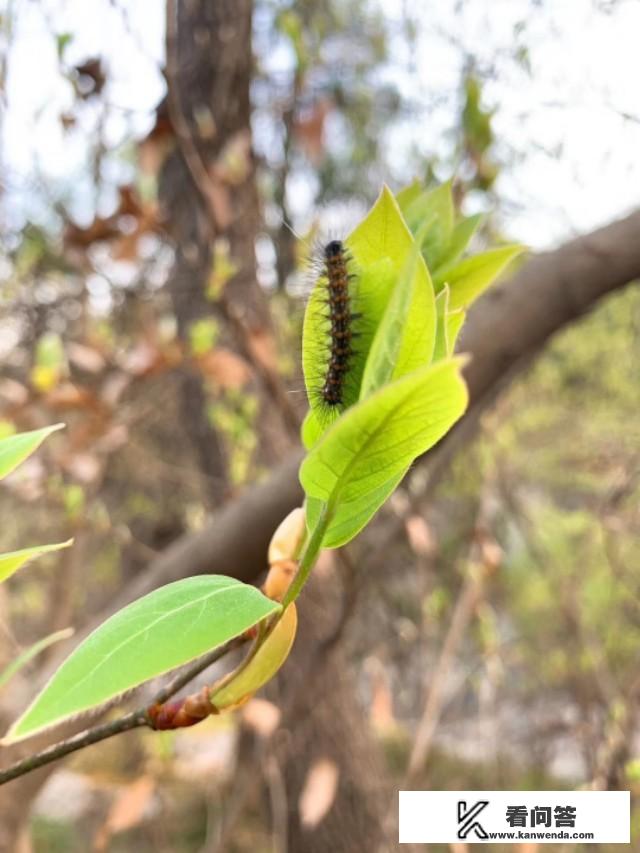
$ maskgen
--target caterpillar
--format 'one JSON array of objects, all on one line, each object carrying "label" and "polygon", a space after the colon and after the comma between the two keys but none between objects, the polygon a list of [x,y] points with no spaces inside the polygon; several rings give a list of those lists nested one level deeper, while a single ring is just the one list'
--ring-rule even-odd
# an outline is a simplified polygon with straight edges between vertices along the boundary
[{"label": "caterpillar", "polygon": [[355,317],[351,310],[349,284],[352,277],[348,268],[348,253],[342,241],[333,239],[323,248],[324,270],[327,279],[329,332],[330,339],[329,358],[321,392],[322,399],[328,406],[338,406],[343,403],[344,381],[350,365],[350,360],[353,354],[352,343],[353,336],[352,321]]}]

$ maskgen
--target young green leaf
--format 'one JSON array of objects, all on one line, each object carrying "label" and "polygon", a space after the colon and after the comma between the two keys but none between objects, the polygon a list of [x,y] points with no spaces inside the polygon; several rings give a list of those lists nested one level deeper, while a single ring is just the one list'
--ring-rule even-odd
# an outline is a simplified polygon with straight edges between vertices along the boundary
[{"label": "young green leaf", "polygon": [[301,439],[303,445],[306,450],[310,450],[319,439],[325,430],[318,421],[313,409],[309,409],[301,426]]},{"label": "young green leaf", "polygon": [[[362,530],[395,490],[404,477],[409,468],[405,468],[398,472],[386,482],[372,491],[360,496],[354,500],[341,502],[331,519],[323,539],[323,548],[338,548],[348,543]],[[320,500],[307,496],[305,504],[308,529],[312,530],[319,521],[324,503]]]},{"label": "young green leaf", "polygon": [[408,207],[421,195],[422,191],[421,183],[418,179],[414,179],[411,184],[406,186],[396,193],[396,200],[404,217],[406,220]]},{"label": "young green leaf", "polygon": [[[327,504],[329,516],[333,524],[343,522],[342,507],[380,489],[407,468],[414,459],[438,441],[464,412],[467,401],[466,387],[460,375],[462,360],[456,359],[421,368],[384,387],[349,410],[329,429],[304,460],[300,469],[300,479],[306,494]],[[370,515],[376,511],[369,506]]]},{"label": "young green leaf", "polygon": [[148,680],[186,663],[225,643],[280,609],[280,605],[264,596],[259,590],[228,577],[206,575],[189,578],[161,587],[119,611],[88,636],[61,666],[31,705],[11,728],[4,742],[15,742],[72,716],[101,705]]},{"label": "young green leaf", "polygon": [[74,628],[66,628],[55,632],[37,641],[15,658],[0,674],[0,690],[23,668],[34,658],[44,650],[55,643],[73,636]]},{"label": "young green leaf", "polygon": [[0,479],[4,478],[35,451],[44,440],[52,433],[64,427],[64,424],[60,423],[40,429],[13,435],[0,440]]},{"label": "young green leaf", "polygon": [[419,246],[414,243],[406,256],[404,268],[392,292],[385,311],[372,343],[362,379],[360,398],[364,398],[391,381],[430,363],[433,355],[436,332],[436,312],[433,288],[425,262],[419,251]]},{"label": "young green leaf", "polygon": [[448,330],[447,322],[449,303],[449,288],[447,284],[436,297],[437,326],[436,341],[434,350],[433,361],[436,362],[448,357],[449,353]]},{"label": "young green leaf", "polygon": [[429,270],[435,269],[441,263],[441,259],[449,246],[454,226],[454,207],[451,181],[447,181],[434,189],[423,193],[406,207],[406,219],[413,233],[422,232],[421,247]]},{"label": "young green leaf", "polygon": [[434,270],[434,275],[438,272],[440,268],[447,268],[452,266],[459,260],[482,221],[483,217],[481,213],[461,219],[455,226],[451,234],[449,242],[446,248],[438,259],[437,267]]},{"label": "young green leaf", "polygon": [[519,245],[510,245],[482,253],[466,259],[454,266],[440,269],[434,276],[434,283],[439,290],[446,282],[450,287],[450,310],[467,307],[481,295],[511,261],[524,251],[524,247]]},{"label": "young green leaf", "polygon": [[0,554],[0,583],[4,581],[12,575],[28,561],[41,555],[69,547],[73,542],[72,538],[62,543],[31,547],[17,551]]},{"label": "young green leaf", "polygon": [[466,312],[462,308],[457,310],[448,312],[446,319],[447,355],[452,356],[454,352],[458,336],[466,318]]}]

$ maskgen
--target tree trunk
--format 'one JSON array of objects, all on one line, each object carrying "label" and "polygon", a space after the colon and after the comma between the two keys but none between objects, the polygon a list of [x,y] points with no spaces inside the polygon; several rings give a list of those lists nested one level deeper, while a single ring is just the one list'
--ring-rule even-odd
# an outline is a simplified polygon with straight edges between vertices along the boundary
[{"label": "tree trunk", "polygon": [[[252,70],[251,28],[252,0],[193,0],[177,3],[169,1],[167,5],[167,106],[177,142],[176,150],[168,157],[160,176],[159,193],[167,230],[175,249],[174,265],[169,277],[169,287],[182,343],[188,351],[193,322],[207,318],[217,321],[227,339],[234,336],[227,326],[230,312],[235,323],[249,335],[261,336],[269,328],[267,307],[256,282],[254,248],[260,216],[251,143],[249,94]],[[182,369],[181,390],[183,409],[182,425],[191,443],[206,484],[204,491],[210,507],[223,503],[229,472],[222,438],[209,423],[207,394],[200,372],[189,364]],[[236,270],[217,295],[211,294],[211,282],[224,276],[223,266]]]},{"label": "tree trunk", "polygon": [[[353,853],[357,851],[386,852],[397,848],[396,810],[389,807],[398,796],[385,766],[380,747],[372,735],[368,720],[360,704],[355,682],[357,675],[341,641],[331,645],[327,642],[340,618],[343,605],[334,574],[324,572],[315,577],[306,589],[300,604],[300,626],[294,650],[281,675],[285,691],[283,724],[288,734],[286,754],[282,758],[287,794],[288,816],[288,853]],[[337,774],[337,785],[329,808],[318,822],[307,825],[302,820],[300,799],[314,769],[327,761]]]}]

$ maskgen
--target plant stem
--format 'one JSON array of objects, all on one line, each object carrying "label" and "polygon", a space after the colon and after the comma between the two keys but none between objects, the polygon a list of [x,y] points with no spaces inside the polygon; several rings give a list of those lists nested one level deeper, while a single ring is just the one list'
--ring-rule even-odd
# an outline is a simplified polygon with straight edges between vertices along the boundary
[{"label": "plant stem", "polygon": [[232,650],[244,644],[247,640],[244,636],[240,636],[200,658],[174,676],[153,698],[149,703],[115,720],[98,725],[74,735],[39,752],[27,757],[0,771],[0,786],[29,772],[53,762],[69,754],[128,730],[151,725],[146,710],[151,705],[164,703],[195,677]]},{"label": "plant stem", "polygon": [[305,584],[321,550],[322,542],[330,521],[331,513],[330,505],[325,503],[323,507],[315,527],[307,541],[304,551],[300,559],[298,571],[283,600],[283,611],[291,602],[296,600]]}]

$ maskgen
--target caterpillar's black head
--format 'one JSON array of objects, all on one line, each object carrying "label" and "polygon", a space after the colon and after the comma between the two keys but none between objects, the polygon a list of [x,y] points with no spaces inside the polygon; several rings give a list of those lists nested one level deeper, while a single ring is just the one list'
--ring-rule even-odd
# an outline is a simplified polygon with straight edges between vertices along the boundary
[{"label": "caterpillar's black head", "polygon": [[341,240],[331,240],[325,247],[324,252],[326,259],[330,259],[341,256],[344,251],[344,246]]}]

